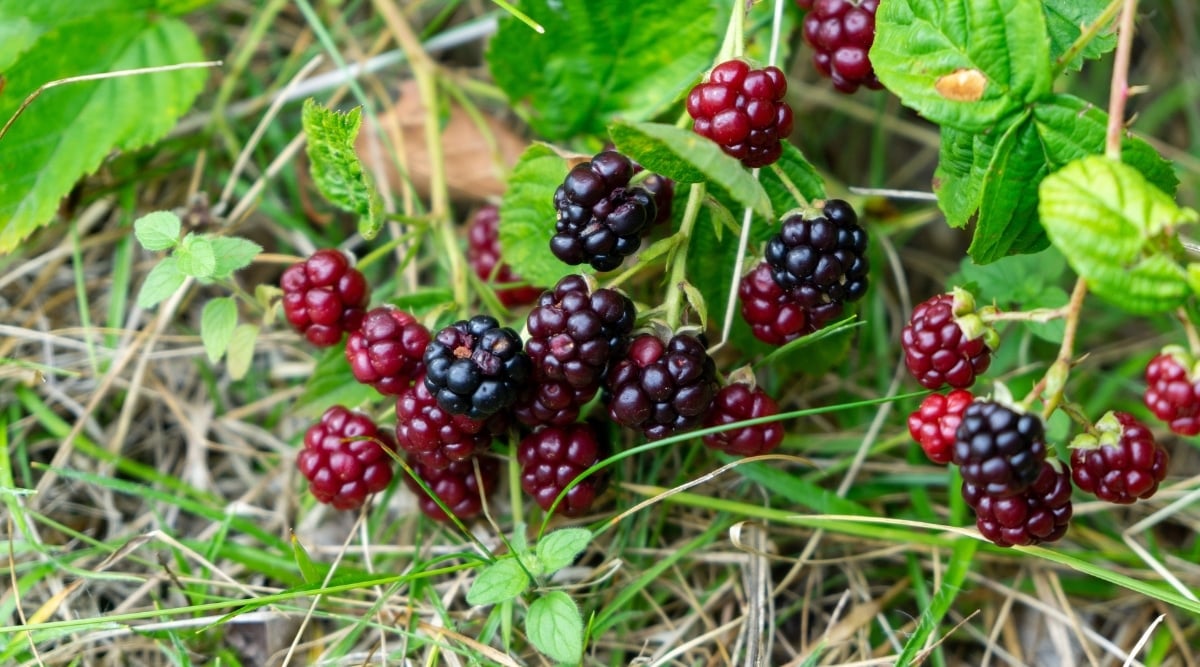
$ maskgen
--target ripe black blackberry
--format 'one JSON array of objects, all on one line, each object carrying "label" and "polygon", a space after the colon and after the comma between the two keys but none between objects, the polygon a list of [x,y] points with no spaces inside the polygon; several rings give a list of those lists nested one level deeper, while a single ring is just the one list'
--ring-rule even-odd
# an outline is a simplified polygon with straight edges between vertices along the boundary
[{"label": "ripe black blackberry", "polygon": [[568,265],[588,263],[598,271],[612,271],[639,248],[642,231],[657,217],[655,198],[641,186],[628,187],[634,172],[633,162],[615,150],[598,153],[591,161],[579,164],[572,168],[563,183],[555,192],[554,202],[557,213],[556,232],[549,243],[553,254]]},{"label": "ripe black blackberry", "polygon": [[869,59],[869,52],[875,36],[875,21],[879,0],[797,0],[798,5],[809,10],[804,19],[802,35],[804,39],[815,51],[813,62],[819,73],[831,79],[836,89],[845,93],[854,93],[860,85],[873,89],[882,88]]},{"label": "ripe black blackberry", "polygon": [[395,451],[396,444],[390,433],[382,430],[366,415],[351,411],[342,406],[333,406],[326,411],[317,423],[309,427],[305,434],[303,447],[296,458],[297,467],[308,481],[310,491],[317,500],[341,510],[359,509],[365,502],[367,495],[387,489],[393,478],[393,458],[384,448]]},{"label": "ripe black blackberry", "polygon": [[841,200],[827,200],[821,214],[795,214],[783,219],[780,232],[768,241],[765,252],[765,260],[771,267],[775,281],[802,306],[811,311],[830,304],[840,304],[860,299],[866,292],[868,284],[867,233],[858,223],[856,214],[849,204]]},{"label": "ripe black blackberry", "polygon": [[1071,476],[1057,460],[1045,460],[1040,463],[1034,481],[1022,492],[1013,496],[999,497],[980,492],[964,483],[963,496],[976,513],[976,527],[985,538],[1001,547],[1026,546],[1057,541],[1067,532],[1073,512]]},{"label": "ripe black blackberry", "polygon": [[340,343],[344,333],[358,328],[365,314],[370,292],[363,275],[351,266],[346,256],[334,249],[323,249],[316,252],[304,261],[292,265],[282,274],[281,281],[283,309],[287,320],[315,346],[328,347]]},{"label": "ripe black blackberry", "polygon": [[693,130],[718,144],[726,154],[738,159],[747,167],[763,167],[775,162],[782,156],[782,143],[792,132],[793,114],[784,98],[788,86],[783,71],[773,65],[757,70],[740,60],[730,60],[719,64],[711,71],[707,79],[693,88],[689,93],[686,104],[687,111],[693,119]]},{"label": "ripe black blackberry", "polygon": [[[499,212],[497,206],[489,205],[480,209],[473,217],[468,230],[468,262],[477,276],[482,280],[491,280],[498,284],[518,283],[523,281],[509,265],[503,262],[499,238]],[[532,286],[515,287],[496,289],[495,294],[502,304],[509,307],[523,305],[533,302],[541,292],[540,288]]]},{"label": "ripe black blackberry", "polygon": [[[521,487],[545,510],[549,510],[560,493],[585,470],[599,462],[606,455],[608,448],[601,430],[588,423],[574,423],[562,426],[550,426],[539,429],[521,440],[518,450],[518,461],[521,467]],[[602,475],[592,475],[571,488],[555,510],[569,516],[579,516],[586,513],[603,490],[606,477]]]},{"label": "ripe black blackberry", "polygon": [[[744,383],[735,382],[724,387],[716,394],[704,423],[705,428],[719,426],[779,414],[777,403],[760,388]],[[755,456],[772,452],[782,441],[785,429],[776,421],[737,428],[706,435],[702,438],[705,445],[738,456]]]},{"label": "ripe black blackberry", "polygon": [[986,371],[990,364],[992,350],[998,346],[999,337],[995,329],[985,324],[975,310],[973,297],[963,290],[957,289],[952,293],[939,294],[917,305],[902,332],[901,343],[908,371],[923,387],[936,390],[945,385],[964,390],[974,384],[976,377]]},{"label": "ripe black blackberry", "polygon": [[1087,433],[1077,436],[1071,445],[1071,476],[1080,489],[1094,494],[1103,501],[1120,504],[1130,504],[1153,496],[1166,475],[1170,456],[1165,448],[1156,442],[1152,432],[1131,414],[1123,412],[1109,412],[1097,422],[1095,434]]},{"label": "ripe black blackberry", "polygon": [[391,307],[379,307],[368,312],[357,330],[351,333],[346,343],[345,352],[356,380],[369,385],[386,395],[398,395],[411,385],[415,377],[423,373],[423,356],[430,339],[430,332],[409,314]]},{"label": "ripe black blackberry", "polygon": [[739,297],[741,301],[741,314],[750,326],[755,337],[769,344],[781,345],[818,330],[840,315],[845,309],[841,302],[825,303],[811,309],[804,307],[791,292],[783,289],[774,279],[772,267],[765,261],[759,263],[752,271],[743,276],[739,285]]},{"label": "ripe black blackberry", "polygon": [[685,333],[676,333],[665,343],[654,334],[642,334],[633,339],[626,353],[610,368],[605,385],[609,414],[614,421],[626,427],[640,429],[648,440],[657,440],[698,427],[710,407],[717,388],[715,364],[698,337]]},{"label": "ripe black blackberry", "polygon": [[[445,468],[430,468],[413,459],[408,462],[415,473],[450,510],[458,519],[468,519],[482,513],[484,499],[494,491],[499,481],[499,466],[496,460],[489,457],[473,457],[465,460],[453,462]],[[422,489],[412,476],[404,474],[405,483],[417,497],[419,509],[427,516],[439,522],[449,522],[450,518],[431,496]],[[477,475],[475,467],[477,462],[479,470]]]},{"label": "ripe black blackberry", "polygon": [[965,484],[975,486],[980,493],[996,498],[1006,498],[1022,494],[1037,477],[1047,454],[1043,423],[1037,415],[1021,413],[994,401],[977,400],[965,408],[957,431],[952,460],[958,466]]},{"label": "ripe black blackberry", "polygon": [[465,415],[473,419],[484,419],[512,405],[531,375],[531,363],[516,332],[509,327],[501,327],[496,318],[479,314],[469,320],[462,320],[439,331],[427,347],[424,359],[426,369],[425,384],[442,408],[452,414]]},{"label": "ripe black blackberry", "polygon": [[442,409],[426,386],[423,377],[418,377],[414,383],[397,397],[396,406],[397,425],[396,429],[397,443],[412,459],[431,469],[445,468],[454,462],[465,460],[490,447],[494,435],[501,433],[507,425],[502,412],[485,420],[475,420],[462,415],[453,415]]}]

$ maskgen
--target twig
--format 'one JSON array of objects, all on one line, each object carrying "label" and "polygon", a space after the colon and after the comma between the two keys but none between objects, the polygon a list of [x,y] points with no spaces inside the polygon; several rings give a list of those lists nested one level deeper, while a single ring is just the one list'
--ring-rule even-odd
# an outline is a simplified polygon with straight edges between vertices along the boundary
[{"label": "twig", "polygon": [[1118,35],[1118,41],[1110,90],[1105,154],[1108,158],[1119,161],[1121,157],[1121,142],[1124,125],[1124,112],[1129,93],[1128,77],[1137,0],[1124,0]]}]

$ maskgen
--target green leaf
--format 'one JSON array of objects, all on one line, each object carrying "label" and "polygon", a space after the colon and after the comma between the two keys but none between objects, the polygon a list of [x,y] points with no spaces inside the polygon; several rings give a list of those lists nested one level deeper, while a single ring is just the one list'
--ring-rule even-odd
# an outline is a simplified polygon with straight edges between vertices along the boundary
[{"label": "green leaf", "polygon": [[737,202],[752,209],[765,219],[773,220],[774,214],[770,199],[760,183],[739,161],[725,154],[715,143],[688,130],[658,123],[631,123],[617,120],[608,130],[618,149],[648,169],[683,183],[707,182],[723,188]]},{"label": "green leaf", "polygon": [[208,300],[202,311],[200,331],[203,344],[210,363],[217,363],[227,350],[232,339],[237,323],[237,303],[234,297],[219,297]]},{"label": "green leaf", "polygon": [[212,276],[217,279],[226,279],[234,272],[249,265],[262,250],[258,244],[245,238],[213,236],[210,239],[215,259],[215,267]]},{"label": "green leaf", "polygon": [[584,528],[565,528],[548,533],[538,542],[535,552],[541,562],[546,574],[551,574],[571,564],[587,547],[593,537],[592,532]]},{"label": "green leaf", "polygon": [[526,622],[526,630],[529,640],[537,650],[556,662],[574,664],[581,661],[583,653],[583,623],[579,610],[569,595],[561,591],[552,591],[534,601],[530,606]]},{"label": "green leaf", "polygon": [[260,331],[257,325],[245,323],[237,326],[234,331],[228,347],[226,365],[229,376],[235,380],[242,379],[247,373],[254,356],[256,340]]},{"label": "green leaf", "polygon": [[1030,118],[1024,117],[1009,128],[995,149],[983,180],[978,221],[968,252],[975,261],[982,264],[997,260],[1009,254],[1035,252],[1046,248],[1048,242],[1037,219],[1037,186],[1049,171],[1034,124]]},{"label": "green leaf", "polygon": [[185,274],[200,279],[207,279],[212,277],[216,268],[216,257],[212,241],[206,236],[200,236],[189,233],[174,253],[179,262],[179,270]]},{"label": "green leaf", "polygon": [[177,259],[173,257],[167,257],[154,267],[147,276],[139,292],[137,303],[138,307],[146,309],[150,308],[172,295],[185,281],[186,275],[179,270]]},{"label": "green leaf", "polygon": [[[1050,42],[1050,53],[1056,63],[1063,58],[1068,50],[1081,35],[1083,27],[1093,24],[1103,12],[1111,0],[1044,0],[1043,5]],[[1081,53],[1066,65],[1066,69],[1073,71],[1081,69],[1085,59],[1097,59],[1116,47],[1116,31],[1104,29],[1089,41]]]},{"label": "green leaf", "polygon": [[545,34],[536,34],[514,17],[503,18],[489,45],[487,61],[494,80],[516,106],[524,106],[536,134],[553,141],[586,134],[601,135],[606,125],[618,116],[631,121],[645,120],[661,114],[686,93],[710,64],[719,46],[715,4],[706,0],[678,0],[667,3],[596,2],[589,0],[564,0],[560,2],[524,2],[520,8],[545,28]]},{"label": "green leaf", "polygon": [[291,538],[291,544],[294,558],[297,564],[303,580],[307,584],[319,584],[322,580],[322,575],[316,567],[307,551],[293,532]]},{"label": "green leaf", "polygon": [[1065,258],[1053,246],[1036,254],[1010,256],[986,265],[977,264],[967,257],[962,260],[959,271],[947,279],[946,288],[974,286],[971,289],[979,305],[995,303],[1005,310],[1027,303],[1049,287],[1061,284],[1067,268]]},{"label": "green leaf", "polygon": [[980,133],[960,130],[944,125],[941,129],[941,140],[938,164],[934,174],[933,189],[937,195],[939,206],[950,226],[958,228],[966,226],[979,208],[982,196],[982,187],[994,150],[994,145],[999,135],[995,133]]},{"label": "green leaf", "polygon": [[358,382],[355,378],[341,346],[334,346],[326,351],[318,361],[306,384],[303,392],[290,409],[299,416],[316,418],[333,405],[343,405],[351,409],[379,396],[371,387]]},{"label": "green leaf", "polygon": [[1024,105],[1051,91],[1051,64],[1045,17],[1040,0],[888,0],[880,4],[876,19],[876,36],[869,56],[880,81],[908,105],[933,122],[968,131],[984,131]]},{"label": "green leaf", "polygon": [[522,593],[532,582],[516,558],[504,558],[487,565],[481,570],[467,593],[467,600],[470,605],[478,606],[496,604],[514,599]]},{"label": "green leaf", "polygon": [[534,285],[555,285],[564,275],[590,271],[590,267],[572,267],[558,260],[549,250],[550,241],[554,234],[556,213],[553,202],[554,192],[563,181],[568,171],[567,161],[545,145],[535,143],[524,152],[510,173],[508,184],[500,205],[499,236],[503,255],[525,280]]},{"label": "green leaf", "polygon": [[[774,211],[782,213],[826,197],[824,181],[818,172],[807,160],[799,149],[789,142],[783,142],[783,151],[780,159],[768,169],[763,169],[760,173],[760,181],[770,200]],[[797,193],[802,200],[797,199]]]},{"label": "green leaf", "polygon": [[1198,219],[1195,211],[1179,208],[1170,197],[1152,185],[1133,167],[1099,156],[1091,156],[1072,163],[1045,179],[1041,184],[1039,211],[1051,240],[1062,252],[1073,269],[1087,281],[1092,291],[1128,311],[1137,314],[1161,313],[1180,305],[1191,293],[1186,271],[1175,259],[1183,256],[1183,249],[1173,234],[1173,227]]},{"label": "green leaf", "polygon": [[302,125],[307,136],[306,152],[310,160],[310,170],[315,184],[324,197],[343,210],[360,215],[359,232],[367,240],[372,240],[383,226],[383,209],[378,192],[364,170],[355,148],[355,141],[361,125],[361,106],[344,113],[325,108],[310,98],[305,101],[302,111]]},{"label": "green leaf", "polygon": [[145,250],[154,251],[165,250],[178,245],[181,228],[181,221],[177,215],[168,211],[156,211],[143,216],[135,221],[134,226],[135,237]]},{"label": "green leaf", "polygon": [[[189,107],[202,88],[207,73],[201,69],[186,69],[62,85],[43,92],[0,139],[0,253],[11,251],[35,230],[53,220],[60,201],[81,177],[96,170],[112,150],[134,150],[162,138]],[[0,17],[14,15],[30,7],[30,20],[44,30],[11,66],[4,69],[6,87],[0,98],[0,123],[8,120],[27,96],[47,82],[78,75],[198,61],[205,57],[189,27],[179,19],[131,9],[129,3],[119,10],[93,14],[94,6],[118,6],[113,2],[80,3],[59,1],[51,2],[7,2],[0,6]],[[14,57],[6,45],[0,48],[0,62]],[[61,16],[80,16],[77,20],[63,24]],[[52,22],[53,9],[63,12]]]}]

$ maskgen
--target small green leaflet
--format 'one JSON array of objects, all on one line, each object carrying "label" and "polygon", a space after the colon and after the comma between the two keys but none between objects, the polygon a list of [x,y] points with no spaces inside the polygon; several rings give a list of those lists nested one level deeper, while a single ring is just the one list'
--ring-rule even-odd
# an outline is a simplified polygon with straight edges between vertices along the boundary
[{"label": "small green leaflet", "polygon": [[1069,49],[1082,34],[1082,28],[1095,22],[1110,3],[1110,0],[1044,0],[1043,5],[1050,42],[1051,54],[1058,67],[1074,71],[1080,70],[1085,59],[1096,59],[1115,48],[1117,39],[1115,30],[1104,29],[1087,43],[1084,49],[1069,63],[1059,63]]},{"label": "small green leaflet", "polygon": [[262,250],[261,246],[247,239],[239,237],[230,237],[212,236],[210,240],[214,255],[215,263],[212,275],[213,279],[227,279],[234,272],[249,265]]},{"label": "small green leaflet", "polygon": [[173,254],[179,263],[179,270],[186,275],[201,279],[208,279],[212,277],[216,268],[216,256],[212,241],[208,236],[189,233]]},{"label": "small green leaflet", "polygon": [[587,547],[593,536],[589,530],[582,528],[565,528],[548,533],[537,543],[535,552],[543,568],[545,574],[551,574],[571,564]]},{"label": "small green leaflet", "polygon": [[472,584],[467,594],[467,603],[476,606],[492,605],[516,598],[532,583],[516,557],[510,557],[498,560],[485,566]]},{"label": "small green leaflet", "polygon": [[147,276],[138,294],[137,305],[141,308],[151,308],[172,295],[184,282],[187,276],[179,270],[177,258],[168,256],[156,265]]},{"label": "small green leaflet", "polygon": [[143,216],[135,221],[134,226],[135,235],[138,241],[146,250],[153,251],[165,250],[173,247],[178,244],[181,231],[181,222],[178,216],[168,211],[156,211]]},{"label": "small green leaflet", "polygon": [[342,209],[360,215],[359,232],[367,241],[375,238],[384,223],[382,203],[378,191],[365,171],[355,149],[355,141],[361,125],[361,108],[356,108],[344,114],[323,107],[310,98],[305,101],[302,111],[302,125],[307,136],[306,151],[311,163],[310,171],[317,187],[330,202]]},{"label": "small green leaflet", "polygon": [[203,344],[210,363],[217,363],[226,352],[233,337],[237,322],[237,303],[233,297],[219,297],[208,300],[202,311],[200,332]]},{"label": "small green leaflet", "polygon": [[256,340],[260,330],[257,325],[245,323],[237,326],[234,331],[227,350],[227,370],[231,378],[235,380],[242,379],[247,374],[254,356]]},{"label": "small green leaflet", "polygon": [[568,274],[592,271],[589,267],[572,267],[558,260],[549,250],[549,243],[555,232],[556,213],[553,202],[554,193],[568,173],[568,162],[545,144],[533,144],[523,153],[510,173],[506,190],[500,205],[499,237],[503,255],[511,266],[519,267],[516,272],[533,285],[553,285]]},{"label": "small green leaflet", "polygon": [[538,651],[559,663],[578,664],[583,657],[583,623],[579,610],[568,594],[562,591],[552,591],[535,600],[530,606],[526,620],[526,631],[530,641]]}]

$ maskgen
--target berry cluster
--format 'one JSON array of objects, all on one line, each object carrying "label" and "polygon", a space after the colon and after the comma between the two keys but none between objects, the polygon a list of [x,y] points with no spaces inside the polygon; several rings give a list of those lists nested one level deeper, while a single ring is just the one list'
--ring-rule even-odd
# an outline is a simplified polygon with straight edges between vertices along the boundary
[{"label": "berry cluster", "polygon": [[975,305],[970,293],[956,289],[954,293],[936,295],[916,306],[907,325],[902,329],[901,342],[908,371],[924,387],[935,390],[947,385],[959,389],[966,389],[973,385],[977,376],[985,372],[990,364],[992,350],[997,347],[998,335],[995,330],[983,323],[981,316],[975,312]]},{"label": "berry cluster", "polygon": [[713,67],[706,81],[694,87],[689,93],[686,104],[687,111],[694,120],[693,131],[717,143],[725,153],[739,160],[747,167],[764,167],[776,162],[782,156],[782,141],[791,134],[793,122],[792,110],[784,100],[787,89],[786,77],[779,68],[772,66],[755,70],[742,60],[730,60]]},{"label": "berry cluster", "polygon": [[656,197],[643,187],[629,185],[634,173],[634,165],[627,157],[615,151],[605,151],[572,168],[554,195],[554,203],[557,214],[555,233],[550,242],[551,253],[569,265],[589,264],[598,271],[612,271],[639,248],[642,232],[657,218]]},{"label": "berry cluster", "polygon": [[1094,433],[1086,433],[1076,437],[1071,446],[1071,477],[1080,489],[1094,494],[1102,500],[1117,504],[1129,504],[1153,496],[1165,477],[1169,460],[1167,450],[1157,443],[1151,431],[1132,415],[1124,412],[1110,412],[1097,422]]},{"label": "berry cluster", "polygon": [[1200,374],[1193,356],[1182,348],[1175,346],[1167,346],[1148,363],[1145,372],[1146,389],[1144,399],[1146,406],[1175,433],[1190,436],[1200,434]]},{"label": "berry cluster", "polygon": [[630,343],[626,352],[611,368],[606,381],[609,414],[613,421],[629,428],[640,429],[648,440],[657,440],[698,427],[711,404],[717,389],[715,364],[700,339],[688,333],[677,333],[665,342],[656,335],[647,333],[636,336]]},{"label": "berry cluster", "polygon": [[357,329],[363,319],[370,294],[366,281],[362,274],[351,266],[345,255],[331,248],[318,251],[304,261],[294,264],[285,271],[281,279],[284,313],[289,322],[315,346],[328,347],[339,344],[345,332]]},{"label": "berry cluster", "polygon": [[813,63],[820,74],[831,79],[836,89],[845,93],[854,93],[861,85],[873,89],[882,88],[869,59],[869,52],[875,37],[875,18],[880,0],[797,0],[798,6],[809,10],[804,19],[802,34],[805,41],[814,50]]}]

